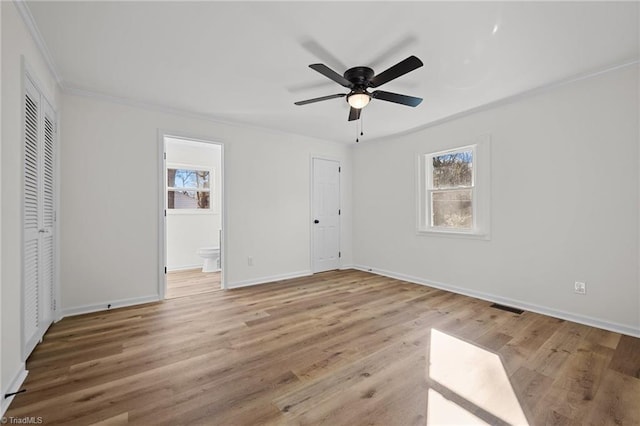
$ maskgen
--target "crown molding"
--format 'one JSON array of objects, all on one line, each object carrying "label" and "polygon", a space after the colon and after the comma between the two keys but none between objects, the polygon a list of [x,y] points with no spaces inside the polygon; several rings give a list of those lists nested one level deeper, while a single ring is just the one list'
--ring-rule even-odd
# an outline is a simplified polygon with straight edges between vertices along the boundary
[{"label": "crown molding", "polygon": [[407,130],[390,135],[370,139],[366,142],[383,142],[409,135],[449,122],[480,112],[488,110],[532,97],[558,88],[563,86],[584,80],[587,80],[608,73],[640,64],[640,59],[635,59],[611,66],[561,79],[493,101],[441,118]]},{"label": "crown molding", "polygon": [[214,115],[199,112],[191,110],[173,107],[162,103],[140,100],[136,98],[112,95],[90,89],[82,88],[65,82],[61,84],[61,89],[64,94],[95,99],[106,102],[118,104],[150,111],[154,111],[193,119],[205,121],[237,128],[250,129],[277,135],[292,135],[299,136],[315,141],[343,146],[348,146],[347,143],[333,141],[299,133],[291,132],[275,128],[258,125],[251,123],[220,118]]},{"label": "crown molding", "polygon": [[25,0],[13,0],[14,3],[24,23],[28,29],[41,54],[42,55],[49,70],[60,87],[62,87],[62,79],[57,69],[52,56],[38,28]]},{"label": "crown molding", "polygon": [[[63,93],[105,101],[129,106],[147,110],[151,110],[230,126],[269,132],[273,134],[302,136],[306,138],[328,143],[355,148],[355,144],[334,141],[315,137],[304,134],[286,131],[276,128],[261,126],[246,122],[230,120],[191,110],[172,107],[161,103],[145,101],[134,98],[110,95],[89,89],[82,88],[66,83],[60,83]],[[474,114],[535,96],[558,88],[562,86],[589,79],[605,74],[640,64],[640,59],[636,59],[590,72],[576,75],[533,88],[528,90],[444,117],[404,131],[385,136],[369,139],[366,143],[388,141],[411,134]]]}]

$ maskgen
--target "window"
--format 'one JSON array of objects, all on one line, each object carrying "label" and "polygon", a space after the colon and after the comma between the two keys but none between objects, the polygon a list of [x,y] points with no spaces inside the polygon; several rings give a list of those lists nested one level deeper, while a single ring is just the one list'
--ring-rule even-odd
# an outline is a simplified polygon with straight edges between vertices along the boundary
[{"label": "window", "polygon": [[430,170],[428,174],[428,197],[430,217],[428,218],[431,227],[448,229],[471,230],[473,226],[474,175],[473,170],[474,146],[455,151],[429,155],[428,161]]},{"label": "window", "polygon": [[488,238],[488,193],[489,189],[488,168],[488,139],[484,138],[476,144],[420,155],[419,210],[418,228],[421,233]]},{"label": "window", "polygon": [[185,209],[190,210],[211,209],[210,197],[211,179],[211,171],[207,170],[186,168],[179,168],[167,167],[167,205],[168,209]]}]

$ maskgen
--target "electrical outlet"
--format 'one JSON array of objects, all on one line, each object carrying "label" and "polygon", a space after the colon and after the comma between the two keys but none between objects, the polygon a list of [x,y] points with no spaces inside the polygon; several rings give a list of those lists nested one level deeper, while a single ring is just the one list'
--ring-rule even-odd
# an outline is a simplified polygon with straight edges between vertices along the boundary
[{"label": "electrical outlet", "polygon": [[253,266],[253,258],[254,257],[250,256],[247,258],[248,266]]},{"label": "electrical outlet", "polygon": [[577,294],[585,295],[586,293],[586,283],[582,282],[575,282],[574,287],[574,292]]}]

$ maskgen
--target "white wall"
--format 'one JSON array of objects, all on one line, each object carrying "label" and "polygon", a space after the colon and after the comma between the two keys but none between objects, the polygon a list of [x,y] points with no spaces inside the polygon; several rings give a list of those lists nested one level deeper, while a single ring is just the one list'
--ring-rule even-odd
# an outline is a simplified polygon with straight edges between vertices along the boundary
[{"label": "white wall", "polygon": [[[639,177],[638,66],[630,67],[566,85],[407,135],[383,141],[360,144],[354,152],[354,256],[356,265],[423,282],[429,282],[479,296],[503,301],[632,333],[639,333]],[[463,145],[483,134],[491,134],[491,194],[491,241],[416,235],[416,158],[418,154]],[[574,281],[587,281],[587,296],[573,294]]]},{"label": "white wall", "polygon": [[[158,128],[175,133],[224,143],[227,248],[225,274],[229,287],[283,276],[310,273],[310,155],[317,154],[340,158],[344,166],[342,242],[343,264],[351,264],[351,149],[346,146],[294,135],[223,124],[79,96],[65,94],[62,98],[64,137],[61,144],[62,171],[61,176],[63,214],[61,218],[61,264],[62,306],[67,313],[100,308],[119,300],[144,300],[157,295],[160,269],[158,251],[159,243],[159,151]],[[113,173],[114,168],[129,170],[128,175]],[[136,181],[137,191],[122,191]],[[253,256],[254,266],[247,266],[247,256]]]},{"label": "white wall", "polygon": [[169,270],[177,270],[198,267],[202,266],[203,260],[197,253],[198,249],[204,247],[219,247],[219,232],[221,228],[221,145],[192,142],[171,138],[166,138],[166,158],[168,167],[172,164],[187,165],[194,167],[202,167],[213,170],[211,178],[211,193],[210,202],[212,207],[211,211],[199,211],[195,213],[178,209],[174,210],[168,210],[167,221],[167,266]]},{"label": "white wall", "polygon": [[[22,224],[21,213],[23,136],[22,109],[22,97],[23,93],[21,56],[23,56],[31,71],[39,81],[40,88],[55,106],[57,102],[57,84],[49,72],[46,64],[18,13],[14,2],[0,2],[2,13],[1,41],[2,69],[1,77],[2,93],[2,101],[1,190],[2,219],[1,276],[1,323],[2,331],[0,389],[3,395],[10,386],[14,386],[23,368],[21,332],[20,328],[22,299],[21,284],[22,279],[21,260],[21,236]],[[7,401],[3,399],[2,403],[3,409]]]}]

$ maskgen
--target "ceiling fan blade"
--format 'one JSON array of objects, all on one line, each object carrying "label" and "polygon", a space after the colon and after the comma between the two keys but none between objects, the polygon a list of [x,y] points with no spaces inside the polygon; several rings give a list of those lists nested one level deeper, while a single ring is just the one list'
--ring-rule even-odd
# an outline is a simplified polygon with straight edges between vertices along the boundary
[{"label": "ceiling fan blade", "polygon": [[342,94],[327,95],[329,96],[320,97],[306,100],[300,101],[293,103],[296,105],[304,105],[308,104],[327,100],[337,98],[345,97],[347,95],[340,93]]},{"label": "ceiling fan blade", "polygon": [[415,107],[421,103],[423,99],[415,97],[389,92],[383,91],[378,90],[371,93],[371,95],[373,98],[396,103],[413,107]]},{"label": "ceiling fan blade", "polygon": [[330,79],[347,88],[352,88],[353,84],[348,80],[341,75],[331,69],[323,64],[312,64],[308,66]]},{"label": "ceiling fan blade", "polygon": [[357,120],[360,118],[361,109],[357,109],[352,107],[350,109],[348,121],[352,121]]},{"label": "ceiling fan blade", "polygon": [[369,86],[372,87],[377,87],[408,73],[424,65],[421,60],[413,55],[377,75],[370,81]]}]

